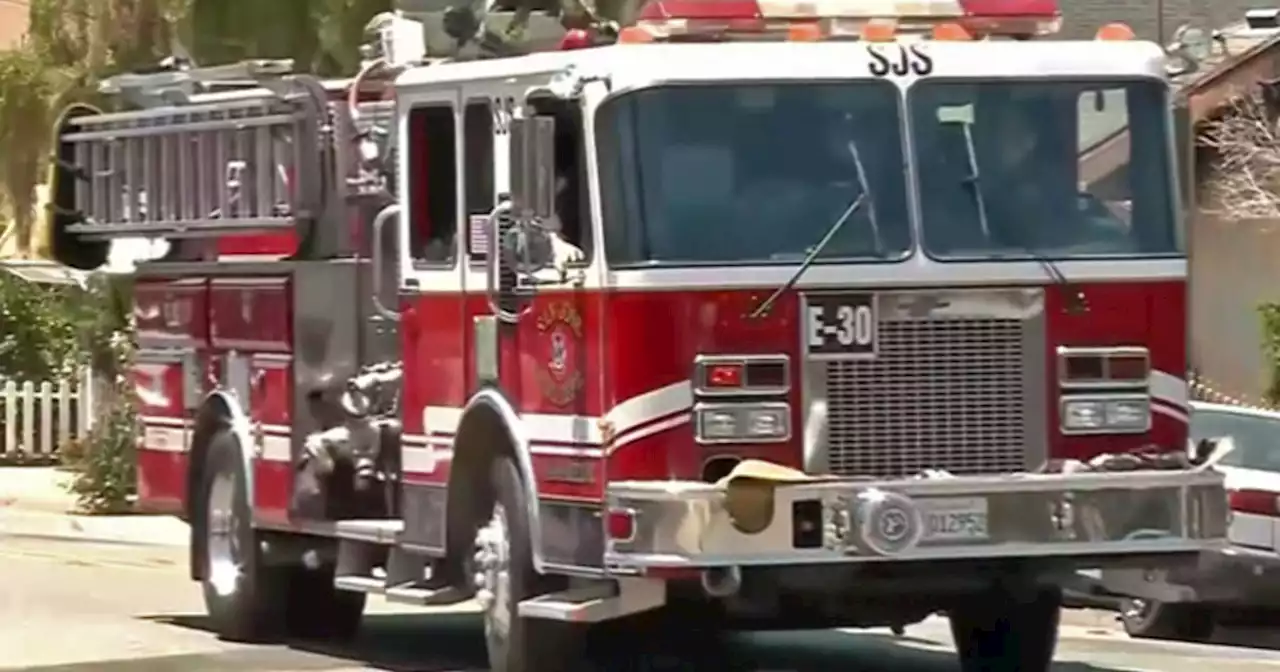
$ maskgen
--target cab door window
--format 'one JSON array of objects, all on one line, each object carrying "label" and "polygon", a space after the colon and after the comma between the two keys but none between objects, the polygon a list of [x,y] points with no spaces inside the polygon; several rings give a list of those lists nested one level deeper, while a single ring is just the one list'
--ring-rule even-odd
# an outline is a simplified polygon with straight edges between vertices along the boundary
[{"label": "cab door window", "polygon": [[456,257],[457,170],[455,113],[452,105],[423,105],[409,112],[408,200],[411,220],[409,224],[410,240],[409,254],[416,266],[452,266]]},{"label": "cab door window", "polygon": [[494,106],[485,98],[469,101],[465,108],[463,118],[465,221],[468,238],[468,252],[471,260],[480,261],[484,259],[488,216],[495,206],[494,137]]}]

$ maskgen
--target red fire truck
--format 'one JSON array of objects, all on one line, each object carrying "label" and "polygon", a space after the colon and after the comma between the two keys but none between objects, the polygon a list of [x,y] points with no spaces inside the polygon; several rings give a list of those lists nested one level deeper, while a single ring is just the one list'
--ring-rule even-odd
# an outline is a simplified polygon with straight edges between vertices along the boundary
[{"label": "red fire truck", "polygon": [[626,28],[600,23],[563,32],[561,48],[518,50],[455,15],[442,21],[459,52],[444,57],[420,25],[400,16],[382,17],[382,46],[355,79],[324,82],[273,61],[204,69],[178,65],[110,80],[119,111],[74,107],[59,121],[51,246],[60,262],[82,269],[136,267],[137,391],[145,428],[138,447],[140,504],[190,520],[192,570],[225,637],[347,636],[357,629],[367,594],[424,606],[479,600],[495,671],[564,670],[588,633],[644,623],[683,624],[705,642],[728,628],[902,627],[941,611],[950,617],[964,669],[1048,670],[1065,578],[1081,568],[1165,568],[1222,541],[1226,516],[1221,475],[1187,457],[1185,263],[1163,51],[1112,25],[1091,42],[1025,40],[1057,26],[1057,8],[1046,0],[789,2],[652,0]]}]

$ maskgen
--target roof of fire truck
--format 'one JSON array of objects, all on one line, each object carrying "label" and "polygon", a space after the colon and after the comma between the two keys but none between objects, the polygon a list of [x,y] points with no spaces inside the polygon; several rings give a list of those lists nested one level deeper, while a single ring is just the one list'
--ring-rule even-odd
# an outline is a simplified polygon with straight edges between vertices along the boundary
[{"label": "roof of fire truck", "polygon": [[398,89],[499,78],[551,75],[571,67],[588,75],[609,75],[614,92],[664,82],[751,79],[841,79],[872,77],[870,44],[891,48],[928,39],[932,77],[1166,76],[1165,50],[1153,43],[1134,40],[1133,32],[1121,23],[1104,26],[1094,40],[1070,41],[1059,40],[1025,41],[1031,37],[1056,33],[1061,23],[1056,0],[650,0],[640,9],[636,22],[620,30],[615,41],[601,45],[579,30],[568,32],[557,50],[535,52],[517,57],[454,61],[407,69],[397,80]]}]

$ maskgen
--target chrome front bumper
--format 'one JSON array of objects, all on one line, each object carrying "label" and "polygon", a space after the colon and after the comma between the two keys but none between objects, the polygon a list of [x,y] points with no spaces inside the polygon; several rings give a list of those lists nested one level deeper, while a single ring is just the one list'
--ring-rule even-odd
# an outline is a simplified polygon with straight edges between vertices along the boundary
[{"label": "chrome front bumper", "polygon": [[717,484],[685,481],[612,482],[606,490],[610,511],[632,515],[634,535],[609,541],[605,563],[619,574],[653,568],[752,566],[987,558],[1080,557],[1097,561],[1091,566],[1106,567],[1108,556],[1192,555],[1224,544],[1227,515],[1222,475],[1214,471],[1181,469],[871,480],[785,476],[775,480],[730,477]]}]

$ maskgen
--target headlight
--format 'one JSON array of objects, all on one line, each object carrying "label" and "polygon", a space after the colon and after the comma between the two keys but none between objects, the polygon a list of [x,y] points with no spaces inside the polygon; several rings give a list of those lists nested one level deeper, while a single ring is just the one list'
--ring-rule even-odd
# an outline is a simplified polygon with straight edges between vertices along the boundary
[{"label": "headlight", "polygon": [[718,404],[705,406],[695,409],[697,440],[702,443],[762,442],[776,442],[790,439],[790,408],[785,404]]},{"label": "headlight", "polygon": [[1061,428],[1064,433],[1138,433],[1147,431],[1150,426],[1150,401],[1144,397],[1097,397],[1093,398],[1067,398],[1062,401]]}]

